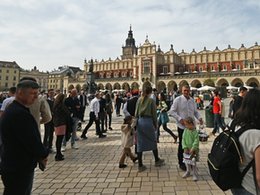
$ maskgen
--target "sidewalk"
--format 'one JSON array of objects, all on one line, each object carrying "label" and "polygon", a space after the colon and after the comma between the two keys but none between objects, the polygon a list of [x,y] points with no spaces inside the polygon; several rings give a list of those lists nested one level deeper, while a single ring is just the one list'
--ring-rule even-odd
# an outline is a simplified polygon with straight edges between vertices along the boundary
[{"label": "sidewalk", "polygon": [[[112,131],[108,131],[107,138],[100,139],[95,135],[94,124],[91,128],[87,135],[89,139],[76,141],[80,148],[77,150],[70,148],[70,144],[67,144],[67,148],[65,152],[65,160],[58,162],[54,161],[54,154],[49,154],[48,167],[43,173],[37,168],[36,170],[32,195],[60,195],[64,194],[69,195],[92,195],[96,194],[149,195],[198,195],[210,195],[231,194],[230,192],[224,193],[216,186],[208,174],[207,163],[207,155],[212,143],[213,138],[209,138],[207,143],[200,142],[200,162],[198,163],[199,173],[199,181],[196,182],[192,181],[192,177],[185,179],[181,178],[184,172],[178,168],[177,155],[177,144],[172,143],[174,140],[161,128],[160,144],[158,144],[159,154],[166,161],[166,165],[162,167],[155,167],[152,152],[144,152],[144,163],[148,169],[142,173],[138,173],[138,165],[133,163],[129,158],[125,163],[129,166],[124,169],[118,169],[118,163],[121,152],[120,140],[121,136],[120,127],[123,117],[117,117],[113,116]],[[172,129],[176,129],[172,118],[168,126]],[[0,193],[3,193],[3,185],[0,181]],[[82,132],[78,132],[79,137]],[[85,127],[86,123],[82,125]]]}]

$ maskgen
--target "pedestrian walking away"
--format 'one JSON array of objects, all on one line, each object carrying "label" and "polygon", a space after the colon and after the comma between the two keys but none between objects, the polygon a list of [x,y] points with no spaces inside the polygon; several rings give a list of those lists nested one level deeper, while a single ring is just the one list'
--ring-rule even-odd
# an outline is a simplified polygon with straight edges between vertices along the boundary
[{"label": "pedestrian walking away", "polygon": [[145,84],[144,83],[143,88],[142,96],[138,99],[136,107],[135,116],[137,119],[138,117],[137,125],[136,130],[137,128],[137,144],[138,166],[138,171],[141,172],[147,169],[145,165],[143,165],[142,154],[145,151],[152,151],[154,156],[155,162],[155,166],[161,166],[165,164],[164,159],[159,158],[156,135],[157,123],[156,109],[156,105],[154,101],[150,96],[152,92],[152,88],[149,84]]}]

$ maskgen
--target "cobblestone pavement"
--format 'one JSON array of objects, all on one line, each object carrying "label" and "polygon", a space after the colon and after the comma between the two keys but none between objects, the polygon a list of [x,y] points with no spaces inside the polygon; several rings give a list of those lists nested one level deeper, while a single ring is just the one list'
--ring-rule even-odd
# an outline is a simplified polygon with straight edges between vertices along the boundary
[{"label": "cobblestone pavement", "polygon": [[[123,118],[113,116],[112,131],[107,131],[107,138],[99,139],[95,134],[94,125],[92,126],[87,135],[89,139],[76,141],[79,147],[79,150],[71,149],[69,143],[64,154],[66,160],[58,162],[54,161],[54,154],[49,154],[48,167],[43,173],[37,167],[35,176],[32,195],[47,195],[52,194],[59,195],[63,194],[70,195],[119,194],[126,195],[158,195],[162,194],[167,195],[193,195],[232,194],[229,192],[223,193],[214,183],[208,173],[206,158],[213,140],[212,136],[206,143],[200,143],[200,162],[198,163],[199,179],[197,182],[192,181],[192,177],[183,180],[182,176],[184,172],[178,168],[177,153],[177,144],[172,143],[174,140],[161,128],[160,144],[158,144],[159,154],[161,158],[165,159],[166,165],[162,167],[155,167],[152,152],[144,152],[144,163],[148,169],[138,174],[138,165],[133,163],[129,158],[126,162],[127,167],[123,169],[118,168],[120,155],[122,150],[120,140],[121,133],[120,128]],[[171,120],[168,126],[177,134],[174,119]],[[0,192],[3,193],[3,186],[0,181]],[[202,116],[204,116],[204,111],[201,111]],[[87,123],[83,123],[84,128]],[[210,128],[206,130],[210,133]],[[78,136],[82,132],[77,132]]]}]

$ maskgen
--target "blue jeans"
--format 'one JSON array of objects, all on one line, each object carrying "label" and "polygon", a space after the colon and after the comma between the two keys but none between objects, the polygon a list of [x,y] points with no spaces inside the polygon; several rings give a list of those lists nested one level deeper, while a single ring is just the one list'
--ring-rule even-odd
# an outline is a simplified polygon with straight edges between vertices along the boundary
[{"label": "blue jeans", "polygon": [[[76,117],[72,117],[73,124],[72,127],[71,139],[70,137],[71,141],[71,145],[74,145],[75,144],[76,134],[77,129],[79,121],[80,121],[80,119]],[[64,136],[63,142],[63,146],[66,146],[66,139]]]},{"label": "blue jeans", "polygon": [[232,194],[235,195],[253,195],[253,194],[249,192],[245,189],[242,187],[240,188],[235,188],[231,189]]},{"label": "blue jeans", "polygon": [[223,131],[225,128],[222,123],[221,119],[221,115],[219,114],[214,114],[214,127],[212,133],[216,134],[214,133],[219,132],[219,127],[221,127]]},{"label": "blue jeans", "polygon": [[3,195],[17,195],[15,194],[24,195],[31,195],[32,187],[33,185],[34,171],[30,171],[28,172],[23,172],[5,173],[3,172],[1,177],[4,185],[4,191]]}]

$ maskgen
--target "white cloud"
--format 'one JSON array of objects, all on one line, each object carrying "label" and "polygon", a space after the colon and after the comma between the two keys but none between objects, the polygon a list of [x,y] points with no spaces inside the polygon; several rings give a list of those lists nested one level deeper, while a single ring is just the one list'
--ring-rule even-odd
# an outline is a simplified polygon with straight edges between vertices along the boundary
[{"label": "white cloud", "polygon": [[260,18],[260,0],[237,1],[225,0],[213,1],[185,0],[181,1],[175,0],[166,0],[162,1],[152,0],[114,0],[110,1],[102,0],[78,0],[74,1],[66,0],[47,0],[43,1],[35,0],[0,0],[0,23],[1,27],[0,32],[0,60],[5,60],[16,61],[21,67],[29,69],[36,65],[40,70],[52,70],[61,65],[73,65],[83,67],[84,58],[104,59],[120,57],[121,53],[121,48],[125,41],[129,29],[129,25],[132,24],[136,45],[143,44],[147,34],[150,41],[160,45],[162,50],[166,52],[170,49],[170,44],[173,44],[176,52],[181,52],[181,48],[190,53],[194,47],[198,52],[205,46],[212,51],[217,46],[223,50],[229,43],[232,47],[239,48],[242,42],[248,47],[254,44],[255,41],[259,41],[260,28],[258,24],[258,18]]}]

